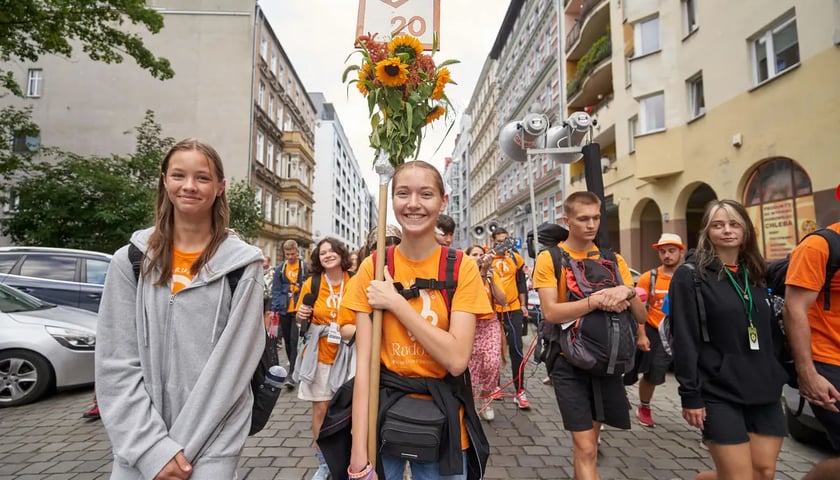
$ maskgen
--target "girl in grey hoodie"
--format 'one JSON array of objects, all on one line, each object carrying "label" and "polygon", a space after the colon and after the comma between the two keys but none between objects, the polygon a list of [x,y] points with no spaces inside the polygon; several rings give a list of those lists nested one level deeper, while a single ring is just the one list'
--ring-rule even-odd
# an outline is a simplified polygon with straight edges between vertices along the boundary
[{"label": "girl in grey hoodie", "polygon": [[[162,162],[158,189],[155,227],[133,233],[130,243],[143,253],[139,272],[135,274],[127,245],[116,252],[108,270],[99,315],[96,356],[96,386],[103,422],[114,450],[112,479],[235,479],[237,464],[249,430],[253,398],[249,380],[264,347],[265,332],[262,320],[263,286],[262,253],[227,230],[229,215],[221,158],[211,146],[190,138],[173,146]],[[227,273],[245,267],[234,293],[228,285]]]}]

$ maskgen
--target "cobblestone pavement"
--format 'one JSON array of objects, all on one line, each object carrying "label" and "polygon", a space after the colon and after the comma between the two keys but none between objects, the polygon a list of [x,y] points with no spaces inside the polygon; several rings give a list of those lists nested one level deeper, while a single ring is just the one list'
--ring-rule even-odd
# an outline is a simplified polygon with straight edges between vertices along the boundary
[{"label": "cobblestone pavement", "polygon": [[[92,389],[58,394],[32,405],[0,410],[0,480],[68,479],[79,480],[109,478],[111,459],[110,444],[100,422],[82,420],[80,416],[90,405]],[[510,397],[493,402],[496,418],[491,423],[483,422],[491,445],[491,455],[486,475],[487,479],[572,479],[571,437],[564,431],[552,388],[540,383],[545,374],[544,367],[529,364],[526,370],[528,393],[532,406],[530,411],[518,411]],[[692,479],[699,470],[710,469],[713,465],[708,452],[701,446],[699,433],[689,428],[681,418],[675,380],[670,375],[667,383],[655,391],[654,402],[655,428],[640,427],[634,418],[632,430],[622,431],[608,428],[603,431],[599,460],[599,470],[603,479]],[[310,478],[317,466],[312,447],[310,404],[297,400],[296,392],[284,391],[265,430],[249,439],[243,452],[238,478],[249,480],[274,479],[302,480]],[[776,480],[798,480],[818,461],[831,455],[827,450],[801,444],[787,438],[779,458]],[[635,387],[630,387],[627,392],[632,404],[636,405],[637,393]]]}]

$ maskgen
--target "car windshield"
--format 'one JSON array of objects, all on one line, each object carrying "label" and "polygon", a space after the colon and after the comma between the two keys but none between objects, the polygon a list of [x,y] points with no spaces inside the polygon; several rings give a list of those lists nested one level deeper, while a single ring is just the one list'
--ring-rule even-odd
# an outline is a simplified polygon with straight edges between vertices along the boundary
[{"label": "car windshield", "polygon": [[13,288],[6,285],[0,284],[0,311],[7,313],[23,312],[44,309],[54,307],[54,305],[44,302],[30,295]]}]

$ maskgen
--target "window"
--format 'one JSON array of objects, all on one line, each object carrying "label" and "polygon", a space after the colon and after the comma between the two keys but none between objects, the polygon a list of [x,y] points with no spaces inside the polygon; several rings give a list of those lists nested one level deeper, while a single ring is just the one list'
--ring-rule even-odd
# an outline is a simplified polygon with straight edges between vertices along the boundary
[{"label": "window", "polygon": [[261,109],[264,107],[265,89],[265,84],[261,81],[260,80],[258,91],[258,103]]},{"label": "window", "polygon": [[277,56],[275,51],[271,51],[271,58],[269,66],[271,72],[276,76],[277,74]]},{"label": "window", "polygon": [[272,210],[274,203],[273,196],[270,192],[266,192],[266,199],[264,205],[264,218],[267,222],[272,220]]},{"label": "window", "polygon": [[263,195],[263,188],[260,186],[255,186],[255,201],[261,210],[262,209],[263,203],[262,199]]},{"label": "window", "polygon": [[683,21],[683,30],[686,37],[698,28],[696,10],[696,2],[693,0],[682,0],[681,2]]},{"label": "window", "polygon": [[0,273],[6,274],[10,272],[20,258],[21,254],[4,254],[0,256]]},{"label": "window", "polygon": [[[2,212],[7,214],[16,212],[19,206],[19,201],[20,199],[16,191],[11,189],[7,191],[7,195],[3,200]],[[0,273],[4,273],[1,268]]]},{"label": "window", "polygon": [[260,53],[263,60],[267,59],[268,48],[268,44],[267,39],[265,35],[263,35],[261,39]]},{"label": "window", "polygon": [[42,69],[29,69],[28,72],[27,90],[26,97],[40,97],[42,93],[43,72]]},{"label": "window", "polygon": [[633,115],[628,121],[629,143],[629,152],[631,153],[635,152],[635,138],[638,132],[638,117]]},{"label": "window", "polygon": [[272,118],[274,111],[274,96],[271,94],[269,94],[268,99],[268,118]]},{"label": "window", "polygon": [[705,113],[705,105],[702,73],[687,80],[688,97],[689,105],[689,118],[693,119],[702,115]]},{"label": "window", "polygon": [[39,256],[29,256],[25,259],[23,264],[20,269],[20,275],[24,276],[71,282],[75,281],[76,263],[76,258],[65,256]]},{"label": "window", "polygon": [[264,151],[263,153],[264,145],[264,134],[258,130],[257,134],[256,145],[256,153],[255,157],[257,162],[264,165]]},{"label": "window", "polygon": [[658,16],[643,21],[637,22],[634,29],[634,44],[635,56],[638,57],[660,50],[659,35],[659,20]]},{"label": "window", "polygon": [[12,142],[12,149],[13,153],[22,153],[35,152],[39,150],[40,142],[40,136],[29,136],[22,132],[14,135]]},{"label": "window", "polygon": [[86,269],[86,277],[85,282],[88,283],[100,285],[104,285],[106,274],[109,267],[109,262],[107,261],[90,259],[85,259]]},{"label": "window", "polygon": [[664,108],[664,93],[660,92],[640,99],[641,108],[640,109],[641,122],[640,127],[640,133],[648,133],[659,130],[665,129]]},{"label": "window", "polygon": [[786,70],[798,64],[800,60],[799,53],[797,28],[795,18],[790,18],[777,27],[762,32],[752,41],[752,45],[755,79],[755,83],[759,84],[780,74]]},{"label": "window", "polygon": [[267,146],[266,162],[266,166],[269,171],[273,171],[274,167],[274,145],[272,141],[268,141]]}]

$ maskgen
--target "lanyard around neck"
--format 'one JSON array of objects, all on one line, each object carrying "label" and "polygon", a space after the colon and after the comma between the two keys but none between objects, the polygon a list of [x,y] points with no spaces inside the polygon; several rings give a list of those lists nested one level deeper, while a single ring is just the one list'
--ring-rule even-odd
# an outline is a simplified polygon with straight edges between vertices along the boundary
[{"label": "lanyard around neck", "polygon": [[743,269],[745,285],[742,290],[729,268],[724,265],[723,268],[733,286],[737,292],[744,308],[746,310],[748,322],[752,328],[753,326],[752,317],[753,305],[754,307],[753,296],[749,284],[747,268],[742,263],[739,268]]}]

